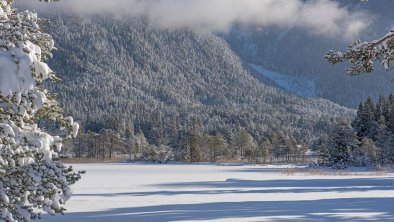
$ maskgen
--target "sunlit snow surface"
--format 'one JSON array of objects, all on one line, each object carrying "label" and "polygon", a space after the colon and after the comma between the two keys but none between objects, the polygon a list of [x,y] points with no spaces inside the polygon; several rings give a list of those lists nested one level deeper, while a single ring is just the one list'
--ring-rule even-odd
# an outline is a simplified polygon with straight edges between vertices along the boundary
[{"label": "sunlit snow surface", "polygon": [[283,173],[284,169],[291,166],[227,166],[171,164],[167,165],[131,164],[92,164],[88,165],[75,165],[77,169],[87,170],[87,174],[83,178],[74,188],[75,194],[66,207],[70,210],[65,216],[50,217],[46,215],[43,221],[48,222],[64,221],[71,222],[134,222],[191,221],[248,221],[252,222],[263,221],[394,221],[394,174],[386,174],[379,176],[309,176],[305,175],[289,176]]}]

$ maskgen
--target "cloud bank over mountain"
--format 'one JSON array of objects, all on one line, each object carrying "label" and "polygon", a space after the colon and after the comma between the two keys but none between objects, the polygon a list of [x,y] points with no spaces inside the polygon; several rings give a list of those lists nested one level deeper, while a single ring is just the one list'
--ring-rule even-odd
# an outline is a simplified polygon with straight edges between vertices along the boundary
[{"label": "cloud bank over mountain", "polygon": [[240,24],[254,26],[264,28],[269,26],[286,27],[296,27],[303,28],[314,34],[333,37],[339,35],[348,38],[352,38],[356,36],[368,26],[370,17],[365,13],[354,11],[350,11],[345,7],[341,6],[338,2],[330,0],[310,0],[306,1],[302,0],[110,0],[64,0],[50,4],[29,0],[22,0],[17,3],[21,8],[35,9],[40,12],[47,13],[68,13],[87,14],[104,13],[135,17],[143,16],[147,18],[152,22],[164,28],[175,28],[188,26],[208,29],[212,31],[227,31],[235,24]]}]

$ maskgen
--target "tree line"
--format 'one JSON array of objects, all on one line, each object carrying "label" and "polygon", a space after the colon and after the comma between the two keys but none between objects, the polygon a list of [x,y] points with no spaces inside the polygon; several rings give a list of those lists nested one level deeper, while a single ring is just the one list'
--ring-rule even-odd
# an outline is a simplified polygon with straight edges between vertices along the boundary
[{"label": "tree line", "polygon": [[124,160],[135,161],[141,161],[166,162],[172,160],[186,162],[251,162],[249,163],[298,162],[305,161],[307,151],[311,142],[311,138],[302,140],[288,132],[277,129],[263,135],[263,139],[259,140],[254,137],[248,132],[246,128],[239,126],[237,132],[232,136],[227,136],[219,132],[205,132],[198,118],[191,118],[187,128],[177,128],[176,126],[160,128],[148,131],[142,130],[141,125],[128,121],[120,117],[108,120],[108,122],[111,128],[102,128],[95,132],[91,130],[86,130],[78,135],[75,139],[71,140],[66,143],[63,155],[79,158],[91,158],[104,160],[112,160],[120,157]]}]

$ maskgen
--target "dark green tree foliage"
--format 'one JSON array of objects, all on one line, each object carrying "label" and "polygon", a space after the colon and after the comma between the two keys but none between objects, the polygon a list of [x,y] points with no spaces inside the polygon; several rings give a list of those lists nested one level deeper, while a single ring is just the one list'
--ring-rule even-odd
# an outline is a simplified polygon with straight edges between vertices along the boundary
[{"label": "dark green tree foliage", "polygon": [[211,162],[215,162],[218,161],[218,157],[222,157],[222,159],[227,153],[228,144],[224,137],[220,134],[215,134],[217,135],[211,136],[208,139],[208,141],[207,150],[209,154],[209,158]]},{"label": "dark green tree foliage", "polygon": [[202,151],[201,153],[202,138],[201,127],[199,121],[198,121],[195,117],[191,118],[190,123],[191,124],[190,129],[186,131],[182,137],[178,150],[176,150],[177,155],[180,160],[188,162],[198,162],[202,160]]},{"label": "dark green tree foliage", "polygon": [[372,130],[375,118],[375,108],[371,98],[368,98],[362,105],[361,103],[357,112],[357,115],[355,119],[352,124],[353,127],[356,131],[359,138],[367,137],[371,137],[372,133],[371,130]]},{"label": "dark green tree foliage", "polygon": [[364,138],[362,141],[361,149],[363,156],[362,164],[365,165],[377,165],[379,162],[379,157],[380,149],[376,146],[372,140],[368,138]]},{"label": "dark green tree foliage", "polygon": [[261,156],[263,160],[263,163],[266,163],[270,155],[270,142],[268,141],[266,141],[262,143],[259,146],[259,151]]},{"label": "dark green tree foliage", "polygon": [[[342,166],[351,165],[385,165],[394,163],[394,129],[393,125],[394,115],[394,97],[391,95],[387,98],[381,95],[375,105],[371,98],[360,104],[356,116],[351,125],[354,131],[357,136],[357,140],[362,143],[359,144],[355,141],[351,132],[352,129],[341,123],[330,133],[328,143],[322,135],[315,143],[314,147],[320,151],[320,155],[324,162],[333,165],[338,165]],[[352,145],[345,145],[347,144],[354,144]]]},{"label": "dark green tree foliage", "polygon": [[329,138],[326,163],[336,168],[344,168],[348,166],[354,160],[352,154],[356,153],[358,148],[358,142],[357,137],[353,129],[350,124],[344,121],[340,121],[334,129]]}]

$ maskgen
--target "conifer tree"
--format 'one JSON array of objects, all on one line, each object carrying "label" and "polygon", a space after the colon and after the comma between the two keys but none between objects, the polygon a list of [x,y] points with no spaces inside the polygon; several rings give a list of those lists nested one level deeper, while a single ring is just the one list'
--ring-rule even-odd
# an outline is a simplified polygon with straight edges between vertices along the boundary
[{"label": "conifer tree", "polygon": [[132,160],[133,154],[133,149],[135,145],[135,141],[134,128],[132,123],[129,123],[126,127],[125,148],[124,146],[125,151],[128,155],[129,156],[129,160]]},{"label": "conifer tree", "polygon": [[138,159],[138,154],[147,152],[148,148],[149,148],[149,144],[146,139],[145,135],[142,133],[138,133],[135,138],[134,151],[134,159]]},{"label": "conifer tree", "polygon": [[389,131],[394,132],[394,96],[392,95],[389,96],[389,97],[387,106],[389,111],[388,112],[388,117],[386,119],[386,123]]},{"label": "conifer tree", "polygon": [[375,117],[375,106],[371,98],[369,98],[362,104],[360,104],[356,117],[352,124],[357,134],[357,135],[360,139],[366,137],[371,137],[371,131]]},{"label": "conifer tree", "polygon": [[80,179],[80,173],[74,172],[72,168],[64,166],[59,159],[63,138],[59,136],[52,136],[38,127],[37,122],[44,119],[56,122],[65,132],[64,137],[77,136],[79,125],[70,117],[64,117],[54,98],[41,84],[46,80],[58,81],[52,70],[46,65],[45,60],[52,56],[51,51],[54,47],[54,41],[50,35],[42,32],[40,26],[45,20],[38,18],[36,13],[28,11],[20,12],[12,8],[13,0],[0,1],[0,18],[1,22],[0,31],[0,151],[0,198],[1,218],[7,221],[30,221],[41,217],[42,210],[52,215],[63,214],[65,210],[63,205],[71,195],[70,186]]},{"label": "conifer tree", "polygon": [[385,122],[388,119],[389,115],[389,111],[388,102],[387,102],[385,97],[384,96],[380,96],[376,105],[375,110],[375,114],[374,112],[375,117],[375,121],[379,121],[380,119],[384,118]]},{"label": "conifer tree", "polygon": [[329,138],[329,142],[327,156],[327,164],[336,168],[344,168],[350,165],[352,160],[352,154],[358,147],[358,142],[357,137],[352,127],[348,123],[344,121],[340,121],[336,126],[333,131]]},{"label": "conifer tree", "polygon": [[263,163],[266,163],[268,158],[269,158],[270,154],[270,143],[267,139],[267,141],[260,144],[260,148],[261,154],[263,161]]},{"label": "conifer tree", "polygon": [[248,152],[252,150],[254,145],[253,137],[249,134],[245,128],[241,127],[238,132],[234,138],[233,145],[236,150],[240,152],[239,153],[241,157],[245,157],[246,152],[248,151]]},{"label": "conifer tree", "polygon": [[388,164],[393,163],[392,160],[394,160],[393,155],[394,157],[394,152],[393,145],[394,147],[393,133],[389,131],[386,125],[382,124],[378,126],[378,128],[375,142],[376,146],[380,148],[381,152],[380,153],[380,163],[384,164]]},{"label": "conifer tree", "polygon": [[227,142],[224,137],[220,134],[216,134],[209,139],[209,143],[208,144],[210,152],[210,160],[211,162],[215,162],[217,161],[217,157],[224,154],[227,148]]},{"label": "conifer tree", "polygon": [[380,149],[377,147],[376,146],[372,140],[368,138],[364,138],[362,141],[361,149],[364,156],[363,160],[363,164],[366,165],[374,165],[378,164],[379,160],[378,158],[379,158]]}]

